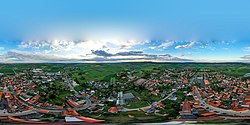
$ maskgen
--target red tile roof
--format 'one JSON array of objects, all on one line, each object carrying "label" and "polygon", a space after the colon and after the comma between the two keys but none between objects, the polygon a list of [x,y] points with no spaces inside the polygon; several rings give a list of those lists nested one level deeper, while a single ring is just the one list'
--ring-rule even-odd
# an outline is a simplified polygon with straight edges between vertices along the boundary
[{"label": "red tile roof", "polygon": [[235,108],[232,110],[236,111],[240,111],[238,112],[243,111],[247,111],[249,109],[247,108]]},{"label": "red tile roof", "polygon": [[78,111],[77,113],[74,109],[71,113],[71,115],[78,115]]},{"label": "red tile roof", "polygon": [[108,112],[113,113],[117,113],[118,112],[118,108],[116,107],[110,107],[112,108],[108,109]]},{"label": "red tile roof", "polygon": [[41,110],[37,110],[37,112],[46,114],[50,112],[51,111],[47,110],[39,109]]},{"label": "red tile roof", "polygon": [[71,99],[68,99],[67,102],[68,102],[70,106],[75,107],[76,107],[80,106]]},{"label": "red tile roof", "polygon": [[158,102],[157,105],[162,108],[162,107],[166,107],[165,106],[162,102]]},{"label": "red tile roof", "polygon": [[187,101],[185,101],[182,107],[182,111],[179,113],[184,114],[191,114],[191,106],[189,102]]},{"label": "red tile roof", "polygon": [[8,92],[5,93],[5,98],[9,98],[10,97],[10,93]]},{"label": "red tile roof", "polygon": [[32,124],[44,124],[49,122],[37,121],[31,121],[17,118],[12,116],[8,116],[9,119],[15,122],[27,123]]},{"label": "red tile roof", "polygon": [[2,98],[2,92],[0,90],[0,102]]},{"label": "red tile roof", "polygon": [[63,112],[62,110],[62,116],[68,116],[69,115],[68,111],[64,110]]},{"label": "red tile roof", "polygon": [[207,80],[204,80],[204,83],[207,85],[211,83]]},{"label": "red tile roof", "polygon": [[185,79],[184,78],[183,83],[187,84],[189,82],[187,81],[189,80]]}]

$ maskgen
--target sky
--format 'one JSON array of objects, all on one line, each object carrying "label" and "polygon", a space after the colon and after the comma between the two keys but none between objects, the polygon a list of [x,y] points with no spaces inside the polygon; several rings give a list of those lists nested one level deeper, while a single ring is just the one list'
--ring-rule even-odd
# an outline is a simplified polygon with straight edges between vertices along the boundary
[{"label": "sky", "polygon": [[59,62],[64,63],[77,62],[81,63],[112,62],[139,62],[143,61],[162,62],[250,62],[250,0],[244,0],[172,0],[125,0],[123,1],[113,0],[23,0],[10,0],[6,1],[0,1],[0,63],[41,63],[46,62],[57,63]]}]

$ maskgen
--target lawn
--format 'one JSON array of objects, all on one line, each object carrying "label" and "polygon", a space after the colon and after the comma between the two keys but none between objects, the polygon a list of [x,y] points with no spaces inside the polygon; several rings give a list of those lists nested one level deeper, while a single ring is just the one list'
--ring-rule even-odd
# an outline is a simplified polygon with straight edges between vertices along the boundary
[{"label": "lawn", "polygon": [[128,90],[130,91],[126,91],[125,93],[129,93],[130,92],[136,97],[142,98],[140,99],[142,100],[137,100],[133,102],[132,102],[128,105],[125,107],[130,108],[135,108],[147,106],[150,105],[147,103],[151,100],[158,101],[160,100],[160,98],[154,95],[149,94],[149,92],[145,90],[145,91],[140,92],[133,90]]},{"label": "lawn", "polygon": [[136,100],[136,101],[131,102],[127,105],[123,107],[130,108],[139,108],[144,107],[150,105],[145,101]]}]

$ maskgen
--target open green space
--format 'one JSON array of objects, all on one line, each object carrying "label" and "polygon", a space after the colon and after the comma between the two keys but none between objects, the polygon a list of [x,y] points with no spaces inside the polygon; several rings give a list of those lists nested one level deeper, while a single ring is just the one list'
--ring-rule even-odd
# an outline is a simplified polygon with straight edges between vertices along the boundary
[{"label": "open green space", "polygon": [[[219,71],[225,74],[234,76],[239,77],[240,77],[246,74],[246,73],[250,73],[250,64],[239,63],[233,64],[228,63],[224,64],[219,64],[221,63],[215,64],[205,64],[207,63],[202,64],[194,63],[196,64],[190,63],[192,64],[186,63],[181,64],[163,63],[127,63],[122,64],[124,63],[118,64],[75,64],[74,66],[78,67],[78,69],[67,70],[67,73],[73,78],[80,83],[83,82],[94,80],[95,81],[100,81],[109,82],[115,79],[117,81],[115,78],[117,73],[129,71],[129,72],[133,71],[136,73],[133,75],[140,77],[147,77],[147,72],[152,73],[153,71],[157,71],[160,72],[170,68],[183,69],[184,67],[199,71],[199,70],[206,69],[209,71]],[[144,71],[144,73],[140,73],[140,71]],[[73,66],[68,66],[71,67]]]},{"label": "open green space", "polygon": [[78,80],[79,82],[83,82],[91,80],[98,81],[106,81],[108,82],[113,79],[114,81],[115,74],[124,71],[124,72],[129,71],[136,71],[135,76],[142,77],[146,75],[139,72],[140,71],[144,71],[148,72],[157,71],[155,70],[163,71],[166,69],[173,68],[180,69],[184,67],[187,68],[193,69],[198,71],[203,69],[207,69],[210,71],[220,71],[225,74],[240,77],[247,73],[250,73],[250,64],[240,63],[215,63],[217,64],[209,63],[128,63],[106,64],[52,64],[43,63],[39,64],[0,64],[0,72],[3,73],[11,74],[15,73],[11,70],[13,69],[17,72],[20,72],[24,70],[27,70],[35,68],[40,68],[47,72],[53,72],[64,71],[64,68],[68,74],[73,78]]},{"label": "open green space", "polygon": [[34,88],[40,91],[40,92],[44,92],[47,94],[42,95],[39,101],[42,102],[46,102],[47,100],[50,104],[61,105],[68,99],[66,97],[73,94],[73,92],[72,92],[68,90],[67,91],[67,87],[64,83],[60,82],[50,82],[52,83],[45,84],[41,84],[35,87],[37,88]]}]

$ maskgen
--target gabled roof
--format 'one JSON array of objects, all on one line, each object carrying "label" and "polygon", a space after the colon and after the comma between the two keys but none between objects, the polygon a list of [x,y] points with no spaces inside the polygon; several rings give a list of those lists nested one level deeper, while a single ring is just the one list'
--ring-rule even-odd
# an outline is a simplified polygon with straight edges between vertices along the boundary
[{"label": "gabled roof", "polygon": [[182,111],[179,113],[186,114],[191,114],[192,113],[191,110],[191,106],[189,102],[187,101],[185,101],[182,107]]},{"label": "gabled roof", "polygon": [[117,113],[118,112],[118,108],[116,107],[110,107],[112,108],[108,109],[108,112],[113,113]]}]

